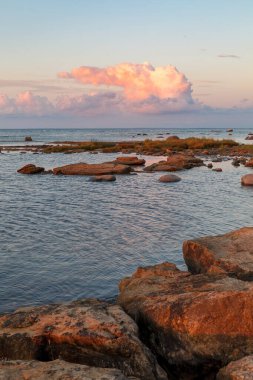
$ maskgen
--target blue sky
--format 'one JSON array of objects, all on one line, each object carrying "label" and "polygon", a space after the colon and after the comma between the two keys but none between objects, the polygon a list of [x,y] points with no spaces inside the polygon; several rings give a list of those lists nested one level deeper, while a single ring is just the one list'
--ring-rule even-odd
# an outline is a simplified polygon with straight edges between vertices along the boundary
[{"label": "blue sky", "polygon": [[[253,2],[248,0],[222,0],[218,1],[180,0],[145,0],[102,0],[98,1],[76,0],[33,1],[29,0],[0,0],[1,9],[0,18],[0,44],[1,48],[0,75],[0,93],[13,100],[20,92],[31,91],[36,95],[45,97],[54,104],[56,96],[80,96],[88,91],[99,90],[105,87],[84,84],[78,79],[65,80],[57,77],[58,73],[64,71],[70,73],[73,68],[88,66],[104,68],[126,62],[133,64],[151,63],[153,67],[175,66],[191,83],[192,99],[209,107],[227,109],[230,115],[232,107],[249,109],[253,107],[253,42]],[[8,99],[8,112],[12,114],[17,110]],[[250,123],[251,115],[247,110],[245,114],[245,122]],[[19,106],[17,113],[22,119],[22,111]],[[5,123],[8,118],[3,110]],[[164,119],[171,117],[168,112]],[[7,101],[3,104],[7,110]]]}]

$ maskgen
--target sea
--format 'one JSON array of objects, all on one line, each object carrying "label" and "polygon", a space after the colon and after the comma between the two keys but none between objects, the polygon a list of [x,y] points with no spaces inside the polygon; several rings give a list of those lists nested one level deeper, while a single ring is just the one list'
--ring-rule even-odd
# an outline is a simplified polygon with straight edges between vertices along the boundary
[{"label": "sea", "polygon": [[[241,187],[240,180],[242,175],[253,172],[250,168],[232,166],[230,159],[213,165],[224,170],[220,173],[211,171],[204,167],[196,168],[180,172],[181,182],[168,184],[158,182],[161,173],[139,173],[135,175],[118,176],[116,182],[102,183],[91,182],[88,177],[42,175],[26,176],[17,173],[17,169],[30,162],[48,169],[67,164],[80,162],[97,163],[114,160],[119,154],[100,154],[93,155],[88,153],[66,154],[39,154],[5,151],[0,158],[0,312],[7,312],[19,307],[69,301],[84,298],[97,298],[110,301],[117,297],[119,280],[130,275],[140,266],[152,265],[166,261],[175,263],[182,270],[186,269],[182,254],[182,244],[184,240],[202,236],[222,234],[241,227],[253,225],[253,187]],[[234,129],[232,135],[228,135],[225,128],[203,129],[157,128],[150,129],[38,129],[0,130],[0,146],[51,143],[59,141],[122,141],[165,138],[172,134],[181,137],[195,136],[232,139],[243,143],[250,130],[243,128]],[[142,156],[150,163],[162,157]],[[25,136],[32,136],[33,141],[29,144],[24,142]]]}]

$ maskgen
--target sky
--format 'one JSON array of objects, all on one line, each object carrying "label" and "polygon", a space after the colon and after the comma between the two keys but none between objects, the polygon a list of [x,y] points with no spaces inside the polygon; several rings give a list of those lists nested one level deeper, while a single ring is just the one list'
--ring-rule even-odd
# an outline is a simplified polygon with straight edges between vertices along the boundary
[{"label": "sky", "polygon": [[247,0],[116,0],[45,0],[41,1],[27,0],[0,0],[0,128],[11,127],[75,127],[178,126],[220,126],[251,127],[253,119],[253,0]]}]

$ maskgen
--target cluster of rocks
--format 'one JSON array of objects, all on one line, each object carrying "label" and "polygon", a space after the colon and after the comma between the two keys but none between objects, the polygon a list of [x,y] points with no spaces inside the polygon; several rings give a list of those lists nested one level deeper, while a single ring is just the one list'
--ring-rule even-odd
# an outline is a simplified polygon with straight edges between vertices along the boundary
[{"label": "cluster of rocks", "polygon": [[191,154],[179,153],[175,153],[177,154],[172,154],[168,156],[166,161],[161,161],[157,163],[155,163],[144,168],[144,171],[148,172],[167,171],[169,172],[178,171],[185,169],[190,169],[196,167],[203,166],[204,164],[203,160],[200,159]]},{"label": "cluster of rocks", "polygon": [[173,263],[164,263],[139,269],[131,276],[120,281],[120,292],[116,305],[92,299],[81,300],[65,304],[53,305],[25,308],[0,316],[0,378],[12,380],[22,378],[32,380],[52,378],[56,380],[66,378],[75,380],[84,379],[122,380],[129,379],[152,380],[247,380],[253,378],[253,243],[253,227],[248,227],[224,235],[188,240],[183,243],[183,255],[189,271],[181,271]]}]

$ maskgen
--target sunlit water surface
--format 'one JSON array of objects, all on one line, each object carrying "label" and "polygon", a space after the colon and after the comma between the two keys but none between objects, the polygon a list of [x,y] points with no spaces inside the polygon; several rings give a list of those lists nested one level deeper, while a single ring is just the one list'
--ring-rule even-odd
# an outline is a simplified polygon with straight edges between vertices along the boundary
[{"label": "sunlit water surface", "polygon": [[117,294],[119,280],[135,271],[136,267],[168,261],[175,263],[180,268],[185,269],[182,254],[182,244],[183,240],[200,236],[224,233],[243,226],[252,225],[253,207],[253,188],[240,187],[240,179],[242,175],[253,171],[245,167],[234,168],[230,161],[214,165],[223,167],[223,173],[213,172],[204,167],[180,172],[181,182],[170,184],[164,184],[157,182],[161,173],[141,174],[130,176],[118,176],[116,182],[108,183],[91,183],[88,177],[42,175],[26,176],[15,173],[18,168],[28,163],[34,163],[49,169],[63,164],[79,162],[101,162],[115,159],[115,154],[102,155],[91,155],[87,153],[68,155],[61,154],[41,155],[10,153],[0,154],[1,167],[0,176],[0,311],[12,310],[19,306],[69,300],[86,297],[111,298]]}]

